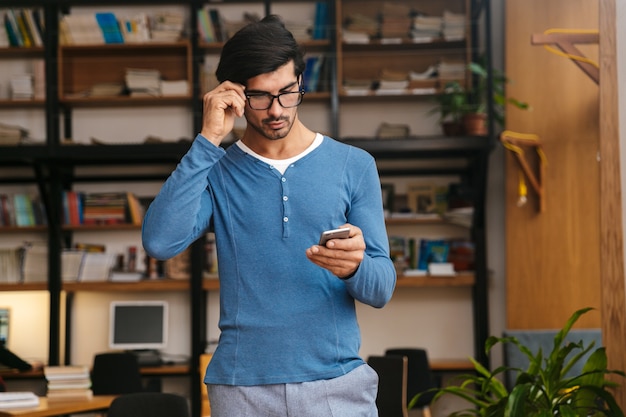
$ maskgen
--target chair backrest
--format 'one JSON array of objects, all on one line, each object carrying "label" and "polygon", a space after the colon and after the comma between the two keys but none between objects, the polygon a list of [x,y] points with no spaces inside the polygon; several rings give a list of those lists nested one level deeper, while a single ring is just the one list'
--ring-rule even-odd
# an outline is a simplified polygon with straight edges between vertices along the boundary
[{"label": "chair backrest", "polygon": [[95,355],[91,374],[92,384],[92,390],[95,395],[115,395],[139,392],[143,391],[140,369],[137,358],[134,354],[127,352],[108,352]]},{"label": "chair backrest", "polygon": [[[406,357],[408,361],[407,403],[411,401],[415,395],[438,387],[437,381],[431,370],[426,350],[417,348],[393,348],[385,351],[385,355],[402,356]],[[431,403],[436,391],[431,391],[421,396],[415,407],[420,408]]]},{"label": "chair backrest", "polygon": [[376,371],[379,377],[378,390],[376,401],[379,417],[408,417],[407,402],[407,385],[408,361],[406,357],[402,356],[370,356],[367,361],[370,366]]},{"label": "chair backrest", "polygon": [[187,399],[177,394],[169,393],[144,392],[121,395],[113,400],[107,413],[107,417],[190,417],[189,407]]}]

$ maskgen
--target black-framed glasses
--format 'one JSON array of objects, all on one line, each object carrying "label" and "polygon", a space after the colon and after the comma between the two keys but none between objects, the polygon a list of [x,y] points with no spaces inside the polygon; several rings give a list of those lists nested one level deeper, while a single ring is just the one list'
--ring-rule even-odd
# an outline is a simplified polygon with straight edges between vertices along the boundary
[{"label": "black-framed glasses", "polygon": [[251,108],[255,110],[267,110],[273,105],[274,99],[277,99],[280,105],[284,108],[291,108],[296,107],[301,104],[305,92],[303,89],[295,92],[286,92],[275,95],[267,93],[256,93],[246,94],[246,97]]}]

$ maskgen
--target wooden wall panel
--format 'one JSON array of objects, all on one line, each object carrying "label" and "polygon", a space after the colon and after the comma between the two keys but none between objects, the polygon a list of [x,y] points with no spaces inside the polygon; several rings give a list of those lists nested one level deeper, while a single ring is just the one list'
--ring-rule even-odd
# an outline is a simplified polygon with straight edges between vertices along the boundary
[{"label": "wooden wall panel", "polygon": [[[550,29],[598,29],[598,2],[590,0],[506,0],[506,23],[505,70],[512,82],[507,88],[507,95],[530,102],[533,110],[528,113],[517,109],[507,109],[507,129],[539,135],[548,159],[545,182],[545,212],[539,214],[534,194],[529,190],[529,203],[521,208],[517,206],[518,167],[511,155],[507,155],[506,172],[506,231],[507,327],[513,329],[560,328],[574,310],[587,306],[597,307],[599,311],[585,315],[576,327],[600,327],[600,294],[599,169],[597,160],[599,133],[599,87],[569,59],[547,52],[543,46],[531,45],[531,35]],[[598,45],[581,47],[586,56],[598,61]]]}]

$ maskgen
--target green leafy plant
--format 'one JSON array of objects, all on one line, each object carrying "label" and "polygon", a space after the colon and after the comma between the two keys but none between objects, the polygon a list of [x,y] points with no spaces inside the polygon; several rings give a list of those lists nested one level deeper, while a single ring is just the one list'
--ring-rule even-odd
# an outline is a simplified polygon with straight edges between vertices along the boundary
[{"label": "green leafy plant", "polygon": [[439,112],[440,115],[439,120],[440,123],[449,122],[456,123],[460,123],[464,114],[467,110],[467,93],[458,81],[450,81],[445,84],[442,92],[434,97],[438,104],[438,106],[431,112]]},{"label": "green leafy plant", "polygon": [[[479,62],[473,62],[468,65],[469,72],[475,77],[475,82],[473,88],[468,92],[467,105],[465,109],[465,113],[485,113],[487,109],[488,99],[488,74],[487,67]],[[491,82],[493,94],[492,99],[493,101],[494,119],[500,126],[504,126],[505,120],[505,105],[508,103],[522,110],[527,110],[530,108],[529,104],[514,98],[506,98],[505,93],[505,87],[510,81],[503,72],[493,68]]]},{"label": "green leafy plant", "polygon": [[[513,343],[529,360],[528,369],[513,368],[502,366],[491,372],[474,359],[470,358],[475,367],[475,373],[462,375],[460,384],[446,386],[438,389],[433,401],[447,394],[462,398],[469,403],[470,408],[453,413],[452,416],[517,417],[579,417],[601,416],[620,417],[624,416],[610,389],[617,385],[605,378],[607,374],[625,375],[623,371],[608,370],[606,352],[601,346],[592,351],[595,343],[591,342],[586,346],[581,342],[566,342],[565,338],[579,317],[592,309],[584,308],[575,312],[555,336],[552,352],[545,356],[541,350],[533,352],[514,337],[497,338],[489,337],[485,344],[487,355],[497,343]],[[510,392],[500,379],[506,371],[516,372],[516,380]],[[580,374],[569,376],[570,370],[590,352]],[[412,399],[409,408],[416,404],[422,392]]]},{"label": "green leafy plant", "polygon": [[[474,78],[471,89],[467,89],[457,81],[450,81],[445,84],[441,93],[435,96],[437,106],[431,110],[440,114],[439,121],[445,131],[451,125],[460,127],[461,133],[483,135],[487,133],[486,122],[486,112],[489,101],[488,96],[489,75],[486,66],[479,62],[471,62],[467,68]],[[491,78],[493,109],[493,117],[498,125],[504,126],[505,120],[505,107],[508,102],[517,108],[524,110],[530,109],[529,104],[514,98],[505,98],[505,87],[509,80],[501,71],[493,69]]]}]

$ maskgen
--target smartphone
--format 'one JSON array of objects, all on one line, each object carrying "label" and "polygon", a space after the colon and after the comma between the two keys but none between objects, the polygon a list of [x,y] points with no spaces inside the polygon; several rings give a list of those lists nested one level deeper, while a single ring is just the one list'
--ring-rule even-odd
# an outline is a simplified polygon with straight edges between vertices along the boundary
[{"label": "smartphone", "polygon": [[325,246],[329,239],[348,238],[349,236],[350,228],[346,227],[347,228],[340,228],[326,231],[322,232],[318,245]]}]

